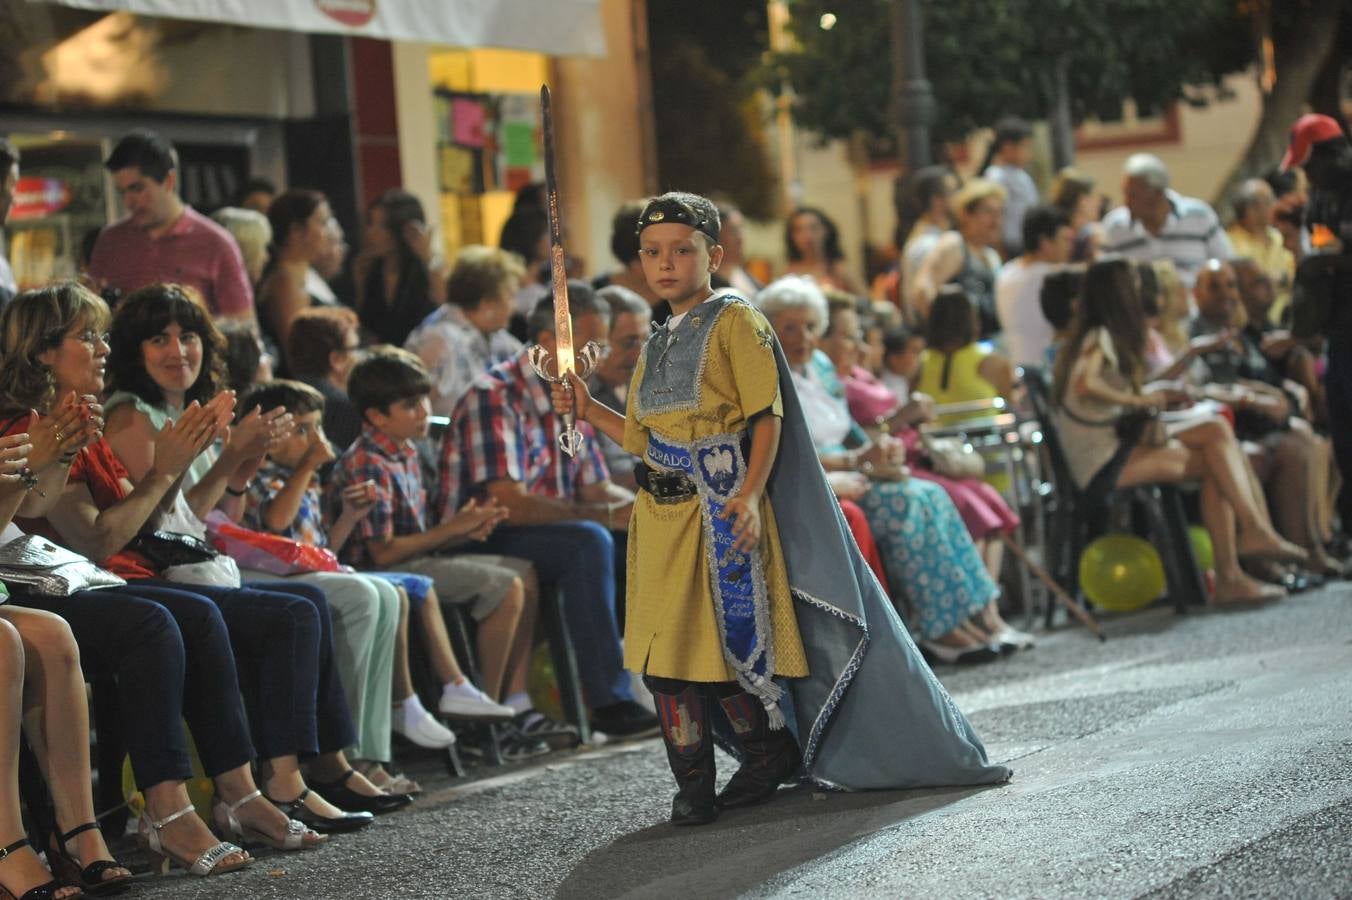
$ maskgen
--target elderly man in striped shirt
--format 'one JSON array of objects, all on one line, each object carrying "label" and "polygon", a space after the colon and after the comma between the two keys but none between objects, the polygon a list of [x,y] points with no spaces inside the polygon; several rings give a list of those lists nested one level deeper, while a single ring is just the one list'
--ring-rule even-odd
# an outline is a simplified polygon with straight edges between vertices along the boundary
[{"label": "elderly man in striped shirt", "polygon": [[1119,254],[1138,260],[1170,259],[1184,282],[1191,291],[1207,261],[1212,259],[1228,260],[1233,254],[1230,242],[1214,210],[1203,200],[1184,196],[1169,188],[1169,173],[1164,163],[1155,155],[1140,153],[1130,156],[1125,164],[1123,185],[1124,205],[1110,211],[1103,221],[1103,235],[1099,251],[1104,254]]}]

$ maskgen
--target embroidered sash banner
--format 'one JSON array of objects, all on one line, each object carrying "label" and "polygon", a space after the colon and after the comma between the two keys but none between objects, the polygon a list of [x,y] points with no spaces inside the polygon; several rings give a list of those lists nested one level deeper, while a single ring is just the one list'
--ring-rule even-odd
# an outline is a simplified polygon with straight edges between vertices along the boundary
[{"label": "embroidered sash banner", "polygon": [[774,669],[773,644],[763,558],[758,548],[747,553],[734,548],[733,521],[721,517],[726,503],[738,494],[747,473],[739,435],[719,435],[688,445],[650,433],[646,456],[651,464],[665,470],[682,472],[695,483],[699,496],[711,586],[725,659],[737,674],[738,682],[765,705],[773,728],[783,727],[783,716],[777,705],[783,690],[772,681]]}]

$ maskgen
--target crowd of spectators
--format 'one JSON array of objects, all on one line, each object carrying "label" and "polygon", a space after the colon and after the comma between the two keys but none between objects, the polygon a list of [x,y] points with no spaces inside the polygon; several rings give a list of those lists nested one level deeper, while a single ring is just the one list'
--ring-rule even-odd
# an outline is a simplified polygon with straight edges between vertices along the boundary
[{"label": "crowd of spectators", "polygon": [[[23,833],[15,786],[21,716],[41,722],[28,736],[51,791],[49,864],[65,886],[117,888],[129,877],[93,823],[85,679],[114,679],[135,783],[146,799],[138,836],[152,857],[205,875],[249,864],[245,841],[291,852],[314,846],[409,804],[421,787],[396,770],[392,737],[439,751],[488,721],[504,756],[515,761],[578,746],[579,730],[535,707],[528,685],[542,602],[558,597],[592,726],[616,741],[655,734],[657,723],[622,664],[626,557],[637,460],[590,429],[576,457],[558,452],[559,422],[526,345],[554,352],[556,324],[548,270],[548,222],[537,188],[522,189],[497,247],[467,246],[443,260],[417,198],[392,189],[370,206],[354,253],[322,193],[252,180],[235,205],[205,217],[180,199],[175,148],[151,131],[120,139],[105,163],[126,211],[92,242],[86,279],[20,292],[0,254],[0,513],[6,545],[34,534],[100,564],[119,583],[60,596],[14,582],[0,628],[0,844]],[[1298,257],[1316,252],[1291,214],[1304,188],[1285,173],[1240,185],[1229,230],[1207,203],[1175,192],[1161,160],[1138,153],[1123,168],[1123,204],[1106,212],[1092,179],[1067,168],[1043,194],[1027,171],[1034,143],[1026,122],[1001,121],[979,178],[928,166],[898,183],[897,262],[866,297],[828,215],[805,205],[785,218],[786,272],[764,286],[747,269],[740,210],[720,205],[724,256],[714,284],[756,303],[775,329],[823,468],[858,545],[930,660],[940,663],[984,662],[1033,646],[1034,637],[1010,625],[1005,551],[1022,533],[1017,491],[973,461],[946,459],[926,433],[990,402],[1019,408],[1024,377],[1049,379],[1057,429],[1080,488],[1109,472],[1117,485],[1192,482],[1215,553],[1214,603],[1264,601],[1344,573],[1336,491],[1346,476],[1326,430],[1339,413],[1321,378],[1324,347],[1289,330]],[[645,281],[638,253],[638,199],[615,211],[611,248],[620,268],[568,286],[574,342],[604,348],[590,387],[609,405],[622,410],[648,338],[671,314]],[[14,842],[0,852],[0,885],[18,896],[49,876],[32,852]],[[189,802],[190,735],[216,796],[209,822]],[[19,151],[0,140],[0,222],[18,175]],[[229,535],[259,552],[239,562],[202,548]],[[448,619],[474,635],[457,654]],[[410,657],[426,660],[421,686]]]}]

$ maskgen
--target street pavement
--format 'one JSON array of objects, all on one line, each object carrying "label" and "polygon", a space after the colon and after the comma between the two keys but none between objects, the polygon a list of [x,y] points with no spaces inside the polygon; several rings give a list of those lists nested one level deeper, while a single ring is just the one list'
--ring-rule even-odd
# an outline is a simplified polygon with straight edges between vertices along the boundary
[{"label": "street pavement", "polygon": [[[711,827],[678,829],[665,823],[673,787],[657,740],[558,754],[466,783],[451,783],[428,758],[400,759],[428,790],[415,806],[318,850],[300,854],[265,853],[248,871],[217,878],[143,879],[137,893],[155,897],[427,897],[822,897],[1218,897],[1291,898],[1352,897],[1352,601],[1352,585],[1339,585],[1257,609],[1179,615],[1161,609],[1105,620],[1108,642],[1101,645],[1076,628],[1039,635],[1037,648],[986,666],[936,670],[985,740],[992,758],[1013,766],[1014,780],[1000,787],[839,794],[797,788],[758,808],[727,813]],[[730,774],[731,760],[720,755],[720,781]]]}]

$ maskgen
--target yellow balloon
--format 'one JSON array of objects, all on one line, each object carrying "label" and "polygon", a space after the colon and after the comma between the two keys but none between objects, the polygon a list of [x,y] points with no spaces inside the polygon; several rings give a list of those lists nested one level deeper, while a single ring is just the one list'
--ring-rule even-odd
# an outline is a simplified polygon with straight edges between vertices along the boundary
[{"label": "yellow balloon", "polygon": [[1189,535],[1195,559],[1201,570],[1205,571],[1214,568],[1214,551],[1209,532],[1203,526],[1195,525],[1189,528]]},{"label": "yellow balloon", "polygon": [[[191,765],[193,774],[187,781],[185,786],[198,815],[206,822],[212,822],[211,809],[214,798],[214,781],[206,776],[193,738],[185,722],[183,726],[188,740]],[[143,816],[145,812],[145,804],[143,795],[136,787],[129,755],[124,761],[122,773],[122,788],[130,809],[136,816]]]},{"label": "yellow balloon", "polygon": [[554,669],[549,645],[541,642],[532,656],[528,674],[528,692],[535,708],[543,714],[557,721],[564,721],[560,691]]},{"label": "yellow balloon", "polygon": [[1079,564],[1080,584],[1086,597],[1097,606],[1113,612],[1129,612],[1145,607],[1162,595],[1167,585],[1162,561],[1156,549],[1147,541],[1134,535],[1114,533],[1102,536],[1089,544],[1082,554]]}]

